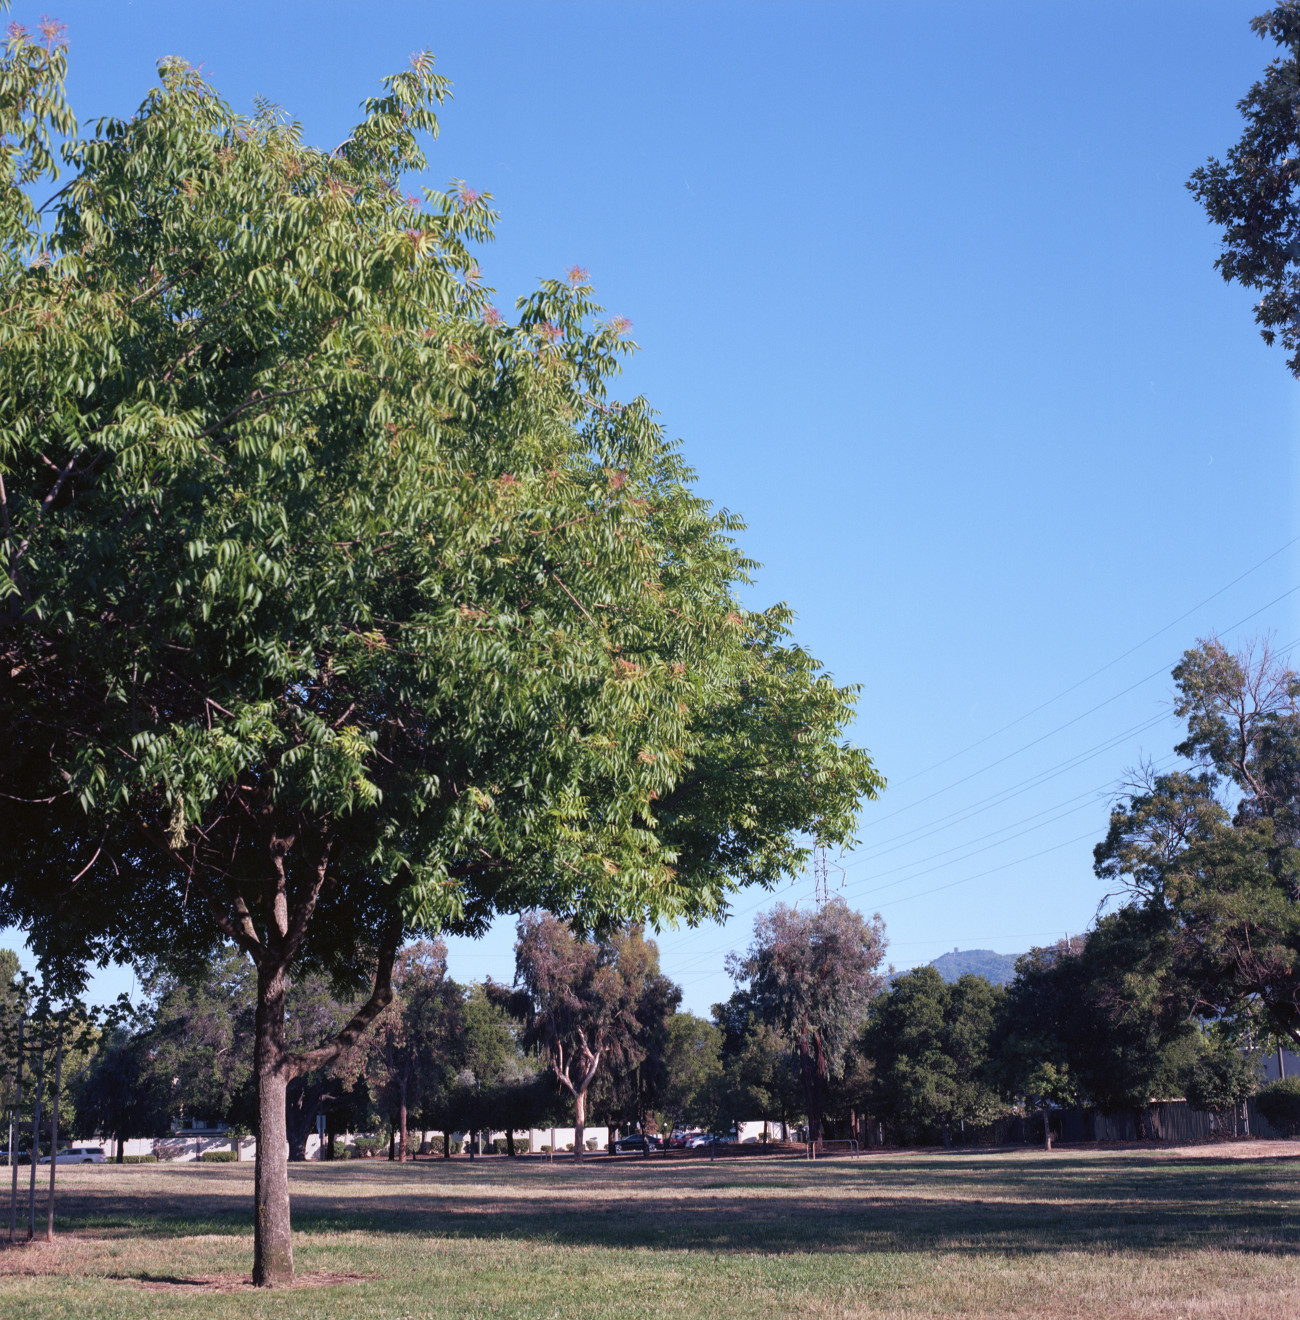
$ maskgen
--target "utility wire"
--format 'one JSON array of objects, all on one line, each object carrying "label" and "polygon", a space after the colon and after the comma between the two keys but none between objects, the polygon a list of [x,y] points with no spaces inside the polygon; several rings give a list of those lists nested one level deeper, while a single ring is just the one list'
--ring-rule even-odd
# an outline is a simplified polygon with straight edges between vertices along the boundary
[{"label": "utility wire", "polygon": [[1108,670],[1182,622],[1300,541],[1298,535],[1271,553],[1214,593],[1135,645],[1024,714],[959,750],[899,781],[899,788],[964,755],[1023,722]]},{"label": "utility wire", "polygon": [[[877,826],[887,820],[911,810],[959,786],[1052,737],[1167,671],[1170,666],[1166,663],[1139,680],[1044,734],[927,795],[875,819],[870,827]],[[1300,583],[1289,589],[1230,626],[1231,631],[1300,590]]]}]

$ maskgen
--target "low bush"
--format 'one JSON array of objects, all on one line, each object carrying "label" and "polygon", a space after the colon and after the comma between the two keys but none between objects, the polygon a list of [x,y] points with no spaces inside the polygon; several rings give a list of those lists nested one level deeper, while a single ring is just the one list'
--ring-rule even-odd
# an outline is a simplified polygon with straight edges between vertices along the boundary
[{"label": "low bush", "polygon": [[357,1137],[352,1146],[358,1157],[373,1157],[385,1148],[386,1143],[381,1138],[365,1137]]},{"label": "low bush", "polygon": [[539,1147],[539,1153],[548,1154],[551,1152],[551,1146],[548,1144],[541,1144]]},{"label": "low bush", "polygon": [[217,1151],[206,1152],[201,1155],[201,1161],[206,1162],[217,1163],[238,1162],[239,1156],[237,1152],[229,1150]]},{"label": "low bush", "polygon": [[494,1152],[499,1155],[507,1153],[508,1145],[506,1139],[493,1139],[492,1143]]},{"label": "low bush", "polygon": [[566,1151],[571,1152],[574,1150],[574,1143],[570,1142],[571,1143],[566,1143],[565,1148]]},{"label": "low bush", "polygon": [[598,1144],[597,1138],[587,1138],[584,1142],[585,1148],[587,1151],[592,1152],[596,1151]]},{"label": "low bush", "polygon": [[155,1154],[148,1154],[144,1155],[124,1155],[123,1163],[130,1164],[157,1163],[159,1157]]},{"label": "low bush", "polygon": [[1259,1090],[1255,1098],[1260,1111],[1272,1127],[1285,1136],[1290,1137],[1300,1134],[1300,1077],[1290,1077],[1268,1084]]},{"label": "low bush", "polygon": [[454,1140],[450,1142],[449,1150],[451,1155],[458,1155],[462,1153],[464,1143]]}]

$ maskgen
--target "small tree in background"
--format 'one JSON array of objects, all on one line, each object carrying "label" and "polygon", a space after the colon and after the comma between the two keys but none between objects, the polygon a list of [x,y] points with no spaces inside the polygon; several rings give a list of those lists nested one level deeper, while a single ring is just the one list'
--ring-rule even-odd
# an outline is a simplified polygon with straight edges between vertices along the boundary
[{"label": "small tree in background", "polygon": [[665,1043],[663,1059],[665,1082],[661,1097],[661,1104],[670,1129],[687,1123],[711,1120],[713,1113],[713,1096],[722,1073],[720,1057],[722,1033],[715,1024],[689,1013],[677,1012],[668,1017],[665,1024]]},{"label": "small tree in background", "polygon": [[820,1139],[827,1080],[840,1074],[849,1049],[865,1021],[869,1005],[884,983],[879,970],[885,951],[884,926],[878,914],[870,923],[836,897],[804,915],[781,904],[756,919],[754,940],[746,956],[729,955],[727,970],[745,990],[757,1018],[781,1029],[797,1051],[812,1141]]},{"label": "small tree in background", "polygon": [[1186,1084],[1186,1098],[1194,1108],[1214,1114],[1222,1131],[1227,1129],[1226,1117],[1231,1114],[1233,1131],[1237,1130],[1237,1116],[1243,1104],[1259,1089],[1261,1068],[1259,1052],[1242,1048],[1238,1041],[1227,1035],[1212,1034],[1206,1051],[1198,1057],[1192,1066]]},{"label": "small tree in background", "polygon": [[408,1117],[413,1110],[420,1110],[447,1083],[464,1029],[460,988],[446,976],[446,945],[441,941],[422,940],[401,950],[394,968],[394,997],[377,1021],[370,1038],[365,1061],[375,1102],[384,1112],[396,1114],[398,1161],[408,1159]]},{"label": "small tree in background", "polygon": [[889,991],[874,1002],[862,1049],[875,1066],[870,1095],[874,1112],[897,1124],[904,1133],[917,1134],[937,1129],[946,1145],[952,1145],[954,1124],[987,1124],[1002,1108],[990,1067],[993,1031],[1003,992],[983,978],[969,974],[948,985],[934,967],[925,966],[896,977]]},{"label": "small tree in background", "polygon": [[638,976],[641,959],[619,958],[627,944],[617,939],[593,941],[580,939],[567,924],[552,915],[533,913],[520,918],[516,948],[516,979],[522,993],[518,1003],[525,1025],[525,1040],[543,1051],[557,1084],[574,1099],[574,1154],[577,1161],[583,1160],[588,1092],[601,1065],[623,1067],[639,1056],[637,1045],[640,1026],[636,1013],[641,982]]},{"label": "small tree in background", "polygon": [[1044,1147],[1051,1149],[1050,1110],[1079,1104],[1079,1084],[1071,1065],[1072,1024],[1078,1009],[1079,984],[1073,963],[1068,969],[1060,966],[1062,960],[1076,956],[1083,948],[1083,937],[1073,937],[1048,948],[1036,948],[1017,959],[1016,974],[1006,991],[994,1030],[992,1067],[1002,1094],[1042,1113]]},{"label": "small tree in background", "polygon": [[171,1087],[165,1084],[148,1053],[148,1036],[132,1028],[139,1025],[129,1015],[113,1021],[105,1028],[75,1095],[75,1129],[82,1137],[103,1134],[113,1143],[116,1163],[123,1163],[125,1141],[133,1138],[166,1136],[174,1115],[171,1109]]}]

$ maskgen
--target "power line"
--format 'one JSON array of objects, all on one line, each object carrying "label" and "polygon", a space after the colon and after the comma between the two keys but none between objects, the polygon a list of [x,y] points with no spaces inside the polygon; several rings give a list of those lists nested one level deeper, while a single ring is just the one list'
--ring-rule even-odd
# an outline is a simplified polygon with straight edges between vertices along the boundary
[{"label": "power line", "polygon": [[1299,536],[1293,538],[1199,603],[1121,654],[1034,708],[983,737],[900,781],[899,788],[960,757],[1016,726],[1113,667],[1186,619],[1293,546],[1300,540]]},{"label": "power line", "polygon": [[[1133,691],[1158,676],[1168,671],[1170,665],[1164,664],[1146,676],[1037,738],[929,794],[877,818],[871,823],[873,827],[926,803],[1017,756]],[[1300,590],[1300,583],[1286,591],[1231,625],[1230,632]]]},{"label": "power line", "polygon": [[1145,732],[1171,719],[1172,715],[1167,712],[1139,722],[1118,734],[1112,735],[1082,752],[1073,755],[1006,788],[1001,788],[981,799],[882,841],[865,857],[856,856],[846,865],[850,867],[869,863],[912,842],[921,835],[962,823],[989,807],[996,807],[1105,753],[1134,735]]}]

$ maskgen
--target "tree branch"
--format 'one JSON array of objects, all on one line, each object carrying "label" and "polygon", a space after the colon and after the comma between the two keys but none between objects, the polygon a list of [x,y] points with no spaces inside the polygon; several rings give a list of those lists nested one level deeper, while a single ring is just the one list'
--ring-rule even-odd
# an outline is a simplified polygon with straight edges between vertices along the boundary
[{"label": "tree branch", "polygon": [[285,1055],[283,1066],[285,1075],[289,1079],[329,1064],[352,1050],[370,1025],[392,1000],[392,972],[403,929],[401,914],[396,912],[390,919],[382,937],[379,959],[372,995],[333,1040],[315,1050]]}]

